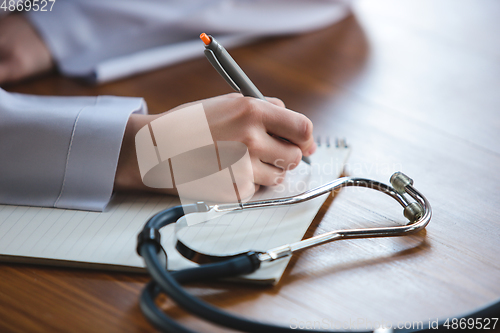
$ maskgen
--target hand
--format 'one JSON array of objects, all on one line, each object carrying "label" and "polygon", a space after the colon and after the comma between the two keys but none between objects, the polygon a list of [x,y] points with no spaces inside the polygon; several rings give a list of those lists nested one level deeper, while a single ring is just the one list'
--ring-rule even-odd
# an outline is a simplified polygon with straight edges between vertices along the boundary
[{"label": "hand", "polygon": [[302,114],[286,109],[282,101],[275,98],[269,98],[265,101],[247,97],[243,97],[239,94],[234,93],[201,101],[204,107],[212,134],[215,141],[236,141],[244,143],[248,148],[251,158],[255,184],[268,186],[275,185],[281,182],[286,171],[293,169],[298,165],[303,155],[308,156],[315,152],[316,146],[312,136],[313,128],[312,122]]},{"label": "hand", "polygon": [[[295,168],[303,156],[310,156],[316,149],[312,134],[313,126],[310,120],[305,116],[285,108],[283,102],[278,99],[273,98],[263,101],[247,97],[234,93],[185,104],[170,110],[172,111],[202,102],[214,141],[236,141],[244,143],[248,148],[251,160],[254,177],[254,182],[257,188],[261,185],[270,186],[281,182],[286,171]],[[114,184],[116,189],[148,189],[141,182],[135,151],[134,137],[138,130],[151,121],[163,115],[132,115],[126,129]],[[161,190],[170,194],[176,192],[171,190]]]},{"label": "hand", "polygon": [[15,81],[48,71],[54,66],[50,52],[40,37],[28,21],[22,15],[16,14],[12,14],[0,19],[0,84]]}]

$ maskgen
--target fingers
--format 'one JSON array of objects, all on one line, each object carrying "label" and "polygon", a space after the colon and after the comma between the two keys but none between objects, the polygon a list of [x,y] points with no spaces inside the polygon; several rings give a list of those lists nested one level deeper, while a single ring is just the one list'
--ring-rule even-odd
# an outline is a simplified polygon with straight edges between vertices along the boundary
[{"label": "fingers", "polygon": [[263,123],[269,133],[285,139],[298,146],[305,156],[311,155],[315,150],[317,148],[312,135],[313,131],[313,123],[305,116],[296,112],[272,104],[263,114]]},{"label": "fingers", "polygon": [[254,183],[260,185],[267,186],[271,186],[279,184],[283,181],[285,171],[277,167],[270,165],[259,160],[255,158],[252,159],[252,164],[254,176]]},{"label": "fingers", "polygon": [[299,147],[280,138],[264,134],[264,138],[260,140],[262,148],[254,151],[262,162],[269,164],[284,170],[290,170],[295,168],[299,164],[302,157],[302,153]]},{"label": "fingers", "polygon": [[303,115],[286,109],[282,101],[275,98],[269,98],[265,101],[247,97],[243,97],[239,94],[229,94],[202,101],[205,112],[214,141],[236,141],[241,142],[247,146],[251,158],[254,175],[253,183],[266,186],[275,185],[281,181],[286,171],[295,168],[299,163],[303,155],[311,155],[316,147],[313,139],[311,121]]},{"label": "fingers", "polygon": [[264,134],[264,137],[259,140],[259,147],[253,146],[249,148],[252,156],[252,165],[254,176],[254,182],[259,185],[270,186],[277,185],[283,181],[286,171],[293,169],[299,165],[302,155],[302,153],[299,147],[280,138]]}]

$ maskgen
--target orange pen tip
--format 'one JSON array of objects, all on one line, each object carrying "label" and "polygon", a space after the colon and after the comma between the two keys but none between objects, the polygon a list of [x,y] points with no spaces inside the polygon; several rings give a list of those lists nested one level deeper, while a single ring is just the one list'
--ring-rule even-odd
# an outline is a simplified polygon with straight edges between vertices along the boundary
[{"label": "orange pen tip", "polygon": [[200,36],[200,38],[204,43],[205,45],[209,45],[211,43],[211,39],[206,33],[202,33]]}]

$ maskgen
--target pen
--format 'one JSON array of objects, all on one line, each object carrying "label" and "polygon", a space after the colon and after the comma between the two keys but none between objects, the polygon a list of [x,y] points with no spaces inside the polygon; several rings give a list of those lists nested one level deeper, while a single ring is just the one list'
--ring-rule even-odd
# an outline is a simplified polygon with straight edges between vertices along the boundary
[{"label": "pen", "polygon": [[257,88],[243,71],[225,49],[222,45],[217,42],[212,36],[202,33],[199,38],[204,42],[205,46],[204,52],[207,58],[212,65],[231,87],[243,95],[260,99],[265,101],[265,97]]},{"label": "pen", "polygon": [[[266,100],[262,93],[258,89],[243,71],[222,45],[217,42],[215,38],[205,33],[201,33],[200,38],[205,43],[205,49],[204,51],[205,55],[209,61],[216,70],[233,89],[245,96],[257,98],[262,100]],[[310,159],[304,156],[301,159],[310,165]]]}]

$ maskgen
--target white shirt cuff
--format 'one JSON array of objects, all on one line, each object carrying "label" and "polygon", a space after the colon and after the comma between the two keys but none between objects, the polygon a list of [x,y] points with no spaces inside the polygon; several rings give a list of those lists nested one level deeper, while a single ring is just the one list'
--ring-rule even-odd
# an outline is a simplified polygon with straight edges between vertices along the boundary
[{"label": "white shirt cuff", "polygon": [[125,128],[131,114],[135,112],[143,113],[147,110],[143,99],[106,96],[100,96],[94,106],[84,108],[76,118],[67,156],[67,162],[61,191],[53,207],[102,211],[107,204],[112,194],[116,170]]}]

